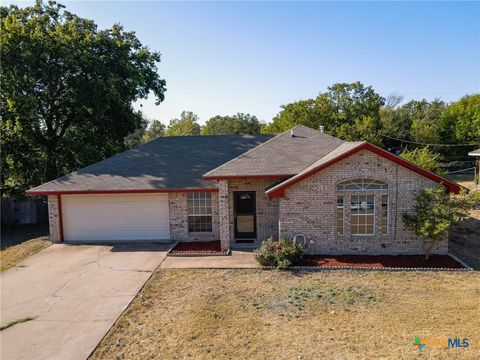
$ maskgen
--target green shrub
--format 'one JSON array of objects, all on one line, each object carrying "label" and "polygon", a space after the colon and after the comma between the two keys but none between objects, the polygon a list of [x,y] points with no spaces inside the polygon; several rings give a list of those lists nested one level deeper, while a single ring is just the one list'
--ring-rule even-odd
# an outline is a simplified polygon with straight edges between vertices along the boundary
[{"label": "green shrub", "polygon": [[271,237],[262,243],[262,244],[254,253],[255,260],[262,266],[274,266],[280,268],[286,268],[292,265],[296,261],[300,260],[303,254],[303,247],[287,240],[282,240],[278,241]]}]

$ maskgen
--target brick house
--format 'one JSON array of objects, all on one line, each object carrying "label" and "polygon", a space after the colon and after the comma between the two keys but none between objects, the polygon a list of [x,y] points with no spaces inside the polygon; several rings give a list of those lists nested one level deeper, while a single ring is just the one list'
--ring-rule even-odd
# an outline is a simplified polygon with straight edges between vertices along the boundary
[{"label": "brick house", "polygon": [[[28,195],[48,195],[51,240],[55,242],[158,241],[199,241],[220,240],[223,248],[256,247],[269,236],[289,238],[301,233],[308,240],[308,253],[329,254],[416,254],[424,252],[423,241],[404,227],[401,215],[411,209],[416,191],[442,183],[448,191],[459,193],[460,186],[366,142],[346,142],[304,126],[298,126],[277,136],[265,135],[164,137],[160,138],[29,190]],[[433,252],[446,255],[449,241],[445,239]]]}]

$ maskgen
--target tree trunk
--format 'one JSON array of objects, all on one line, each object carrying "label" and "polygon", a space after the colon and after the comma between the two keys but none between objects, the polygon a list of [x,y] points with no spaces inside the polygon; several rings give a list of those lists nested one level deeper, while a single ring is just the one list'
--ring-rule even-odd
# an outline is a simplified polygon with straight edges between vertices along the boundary
[{"label": "tree trunk", "polygon": [[48,181],[55,179],[59,176],[58,172],[57,163],[56,147],[55,145],[51,145],[46,147],[46,156],[47,158],[45,166],[45,180]]}]

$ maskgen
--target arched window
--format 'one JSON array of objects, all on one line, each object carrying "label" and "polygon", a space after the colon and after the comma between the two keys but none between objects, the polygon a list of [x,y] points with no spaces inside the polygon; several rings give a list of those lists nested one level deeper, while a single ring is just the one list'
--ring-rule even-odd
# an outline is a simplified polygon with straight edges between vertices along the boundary
[{"label": "arched window", "polygon": [[[379,201],[381,204],[381,211],[376,215],[379,215],[378,224],[381,235],[388,235],[388,194],[381,194],[375,195],[375,192],[388,192],[388,184],[382,181],[373,179],[360,178],[342,182],[337,185],[337,190],[339,193],[337,197],[337,235],[342,236],[345,230],[345,224],[344,220],[345,214],[345,206],[349,201],[350,213],[350,234],[355,235],[375,235],[376,214],[375,209],[375,200],[376,196],[380,196]],[[351,195],[341,194],[346,192],[354,192]]]},{"label": "arched window", "polygon": [[388,190],[388,184],[385,182],[373,179],[365,179],[361,178],[363,179],[358,179],[350,180],[343,182],[337,185],[337,191],[375,191]]}]

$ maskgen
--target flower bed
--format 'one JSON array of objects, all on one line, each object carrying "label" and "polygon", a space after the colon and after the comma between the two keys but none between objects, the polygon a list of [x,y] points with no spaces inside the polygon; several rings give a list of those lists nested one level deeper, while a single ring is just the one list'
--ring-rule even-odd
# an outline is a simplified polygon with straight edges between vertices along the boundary
[{"label": "flower bed", "polygon": [[215,241],[203,242],[197,241],[199,242],[180,242],[175,245],[167,254],[169,256],[224,256],[229,254],[229,251],[223,250],[222,251],[220,241]]},{"label": "flower bed", "polygon": [[360,255],[305,255],[301,260],[297,261],[292,266],[299,267],[354,268],[366,268],[379,269],[383,268],[392,269],[466,269],[463,265],[448,255],[431,255],[427,261],[424,255],[397,255],[393,256],[383,255],[378,256]]}]

